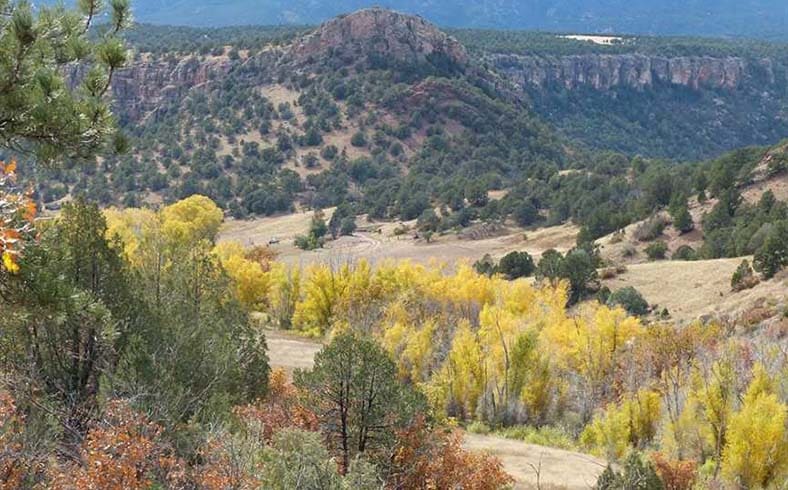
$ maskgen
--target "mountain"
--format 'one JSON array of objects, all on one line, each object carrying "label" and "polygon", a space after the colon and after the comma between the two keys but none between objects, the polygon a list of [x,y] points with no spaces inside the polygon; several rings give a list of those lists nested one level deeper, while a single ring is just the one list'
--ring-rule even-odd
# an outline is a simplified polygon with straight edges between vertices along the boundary
[{"label": "mountain", "polygon": [[[344,213],[365,213],[374,219],[415,219],[461,229],[477,218],[490,223],[516,216],[519,223],[575,221],[587,225],[592,237],[611,233],[656,206],[668,205],[673,188],[691,193],[692,167],[666,165],[648,158],[701,159],[739,146],[775,143],[786,135],[786,54],[784,44],[676,38],[623,37],[611,46],[556,35],[474,30],[443,31],[422,18],[383,9],[366,9],[328,21],[316,29],[250,28],[205,29],[138,26],[129,36],[137,51],[130,67],[115,74],[112,87],[117,113],[135,148],[134,153],[55,173],[43,168],[37,196],[47,204],[69,194],[86,193],[105,204],[135,205],[168,202],[197,193],[208,195],[234,216],[268,215],[306,208],[340,207]],[[506,194],[500,201],[488,199],[490,190]],[[73,72],[71,81],[77,84],[82,73]],[[637,166],[637,180],[626,176]]]},{"label": "mountain", "polygon": [[553,35],[526,33],[468,31],[456,33],[475,55],[527,94],[538,114],[570,138],[584,143],[593,148],[684,160],[709,158],[741,146],[771,144],[788,135],[788,46],[782,44],[704,39],[621,37],[612,45],[573,41]]},{"label": "mountain", "polygon": [[[129,42],[141,53],[149,53],[132,68],[133,79],[118,84],[121,113],[132,112],[136,106],[156,98],[156,86],[171,79],[164,94],[170,98],[190,85],[187,75],[192,70],[200,85],[205,71],[221,62],[224,70],[246,62],[218,56],[231,46],[235,52],[258,53],[270,46],[304,45],[295,47],[325,61],[324,72],[340,70],[351,59],[374,60],[375,65],[400,64],[405,59],[446,63],[445,69],[485,66],[488,73],[482,77],[502,91],[528,101],[528,107],[571,139],[590,148],[682,160],[707,159],[741,146],[772,144],[788,134],[788,45],[759,41],[672,37],[618,36],[609,44],[610,37],[597,37],[591,42],[555,34],[511,31],[455,29],[442,32],[417,16],[401,16],[397,20],[364,17],[377,10],[364,10],[365,15],[356,14],[329,21],[319,35],[300,27],[191,28],[138,26],[129,33]],[[363,16],[363,26],[373,29],[354,41],[345,29],[353,30]],[[140,96],[130,97],[125,93],[139,88]],[[410,24],[409,30],[396,30]]]},{"label": "mountain", "polygon": [[[505,185],[543,167],[562,168],[569,144],[538,118],[518,88],[473,58],[459,41],[421,18],[382,9],[366,9],[330,21],[311,32],[276,43],[264,43],[251,50],[218,45],[198,52],[139,53],[133,65],[115,75],[112,87],[117,115],[134,140],[135,154],[103,161],[96,171],[65,177],[65,185],[40,190],[46,202],[67,192],[88,192],[105,203],[158,202],[196,193],[208,194],[237,216],[291,211],[295,206],[325,207],[365,199],[365,206],[374,216],[416,218],[427,208],[438,184],[462,198],[470,181],[482,197],[488,185]],[[82,73],[71,73],[72,83],[78,83]]]},{"label": "mountain", "polygon": [[331,2],[307,0],[134,0],[137,21],[164,24],[201,26],[299,24],[315,24],[341,14],[376,5],[420,15],[441,26],[510,29],[545,30],[558,32],[663,34],[734,36],[788,39],[788,4],[783,0],[412,0],[339,0]]}]

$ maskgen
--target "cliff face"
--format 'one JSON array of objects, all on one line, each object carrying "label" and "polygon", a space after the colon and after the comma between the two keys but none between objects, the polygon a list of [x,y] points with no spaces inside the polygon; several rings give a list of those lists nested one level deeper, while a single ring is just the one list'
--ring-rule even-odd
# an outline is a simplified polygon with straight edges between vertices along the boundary
[{"label": "cliff face", "polygon": [[232,68],[232,62],[225,57],[201,60],[191,56],[180,60],[175,64],[164,62],[144,62],[135,64],[119,73],[112,86],[114,100],[131,119],[138,119],[166,104],[176,102],[193,88],[201,86],[226,74]]},{"label": "cliff face", "polygon": [[627,87],[641,90],[660,84],[669,84],[687,87],[695,90],[706,89],[721,89],[732,90],[738,88],[747,77],[757,71],[765,76],[767,83],[774,83],[774,74],[769,60],[749,61],[742,58],[680,57],[669,58],[636,54],[610,55],[595,54],[552,57],[509,55],[492,55],[491,61],[498,71],[519,86],[524,88],[529,85],[539,88],[562,87],[571,90],[585,85],[598,90],[606,90],[616,87]]},{"label": "cliff face", "polygon": [[[423,19],[380,8],[370,8],[332,20],[283,49],[265,50],[251,58],[231,60],[225,56],[207,57],[189,56],[171,62],[166,59],[142,59],[116,74],[112,87],[117,112],[126,120],[134,122],[156,115],[158,110],[179,102],[190,90],[224,78],[231,70],[239,69],[254,82],[263,83],[275,70],[284,73],[314,69],[315,73],[352,66],[392,62],[394,70],[411,64],[432,66],[440,73],[465,73],[476,77],[478,83],[519,98],[523,91],[538,90],[592,88],[600,92],[619,87],[641,90],[662,86],[681,86],[696,90],[722,90],[733,93],[744,85],[762,92],[771,91],[771,86],[784,86],[784,68],[775,69],[769,59],[755,60],[736,57],[710,57],[694,56],[666,57],[637,54],[598,54],[554,56],[490,54],[474,60],[461,43]],[[76,72],[69,74],[73,85],[79,80],[80,74]],[[775,85],[775,77],[781,82]]]},{"label": "cliff face", "polygon": [[[114,75],[111,87],[113,102],[117,113],[130,120],[137,121],[155,113],[160,108],[169,103],[174,103],[181,99],[190,90],[222,77],[233,67],[233,62],[224,57],[201,59],[189,56],[172,63],[163,60],[147,61],[138,61],[119,71]],[[69,84],[76,85],[81,78],[82,73],[77,69],[67,74]]]}]

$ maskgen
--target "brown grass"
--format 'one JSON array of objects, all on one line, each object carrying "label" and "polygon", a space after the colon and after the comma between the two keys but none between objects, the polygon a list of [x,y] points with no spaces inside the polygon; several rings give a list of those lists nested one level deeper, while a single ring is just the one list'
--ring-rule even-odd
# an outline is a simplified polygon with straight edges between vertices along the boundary
[{"label": "brown grass", "polygon": [[628,286],[634,286],[650,304],[669,310],[673,319],[680,321],[689,321],[708,314],[717,317],[738,315],[761,298],[771,298],[778,301],[785,301],[788,297],[788,275],[783,274],[769,281],[761,283],[749,290],[738,292],[732,291],[730,282],[733,274],[741,262],[742,258],[700,261],[663,261],[630,265],[627,271],[611,279],[605,280],[604,284],[613,290]]},{"label": "brown grass", "polygon": [[[312,211],[276,217],[262,218],[248,221],[230,220],[224,225],[219,239],[237,241],[246,246],[263,245],[268,243],[271,238],[278,238],[280,243],[272,246],[283,262],[292,264],[335,263],[363,259],[376,263],[388,260],[409,260],[426,264],[438,261],[450,265],[463,261],[475,261],[487,254],[499,258],[512,251],[527,251],[537,259],[545,249],[554,248],[564,252],[573,246],[578,229],[572,225],[565,225],[528,231],[526,240],[521,228],[505,228],[498,235],[476,240],[463,240],[454,234],[433,237],[429,244],[422,239],[414,239],[413,232],[398,236],[393,231],[403,223],[391,222],[370,223],[362,216],[358,221],[360,231],[351,236],[328,242],[324,249],[306,252],[296,248],[292,243],[296,235],[307,233]],[[326,220],[330,219],[333,209],[325,211]],[[411,227],[416,222],[404,223]]]}]

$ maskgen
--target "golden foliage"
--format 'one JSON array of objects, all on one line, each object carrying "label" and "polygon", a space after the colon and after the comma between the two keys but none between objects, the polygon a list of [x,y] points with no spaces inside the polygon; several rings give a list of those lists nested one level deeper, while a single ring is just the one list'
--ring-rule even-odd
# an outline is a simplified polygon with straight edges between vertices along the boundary
[{"label": "golden foliage", "polygon": [[201,240],[214,241],[223,220],[223,214],[220,208],[208,197],[198,195],[194,195],[188,198],[184,199],[162,209],[161,213],[162,229],[163,233],[167,239],[174,243],[194,243]]},{"label": "golden foliage", "polygon": [[24,247],[33,237],[33,225],[36,215],[36,206],[29,193],[20,192],[15,186],[17,165],[14,160],[7,164],[0,160],[0,274],[4,271],[11,274],[19,273],[19,259]]},{"label": "golden foliage", "polygon": [[788,480],[788,433],[785,428],[788,415],[788,406],[780,401],[775,392],[774,381],[770,379],[762,365],[756,364],[753,370],[754,375],[744,398],[744,402],[740,411],[732,415],[726,435],[726,442],[722,457],[722,474],[730,482],[744,488],[767,488],[773,484],[780,485]]}]

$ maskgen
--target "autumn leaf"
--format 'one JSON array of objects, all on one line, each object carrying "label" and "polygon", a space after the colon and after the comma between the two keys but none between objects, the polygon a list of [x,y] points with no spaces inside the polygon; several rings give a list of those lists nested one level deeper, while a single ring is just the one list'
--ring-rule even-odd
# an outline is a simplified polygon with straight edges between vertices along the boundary
[{"label": "autumn leaf", "polygon": [[3,266],[9,273],[14,274],[19,273],[19,267],[15,260],[14,256],[10,251],[5,251],[2,255],[2,260]]},{"label": "autumn leaf", "polygon": [[0,162],[0,166],[3,166],[3,173],[6,175],[11,175],[15,173],[16,171],[17,165],[16,161],[11,161],[11,162],[7,164],[2,164],[4,163]]}]

